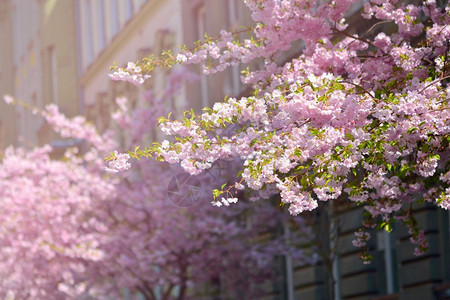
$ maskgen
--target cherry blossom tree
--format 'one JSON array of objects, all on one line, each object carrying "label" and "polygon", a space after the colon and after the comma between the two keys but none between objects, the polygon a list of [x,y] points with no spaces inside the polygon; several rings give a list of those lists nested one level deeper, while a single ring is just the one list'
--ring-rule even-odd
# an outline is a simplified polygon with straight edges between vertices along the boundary
[{"label": "cherry blossom tree", "polygon": [[98,248],[100,242],[98,238],[99,233],[109,231],[105,224],[93,213],[100,203],[108,201],[115,189],[111,181],[105,178],[98,172],[92,172],[83,166],[82,160],[72,151],[67,152],[63,161],[50,159],[52,147],[46,146],[29,150],[8,148],[5,152],[0,165],[0,210],[2,214],[0,221],[0,295],[1,299],[66,299],[68,295],[84,292],[86,287],[83,276],[90,271],[88,262],[96,262],[102,259],[104,252]]},{"label": "cherry blossom tree", "polygon": [[[50,145],[31,149],[10,147],[2,154],[0,164],[0,210],[2,214],[0,221],[0,297],[4,299],[61,299],[74,298],[78,295],[90,295],[95,298],[99,291],[86,280],[93,271],[93,266],[105,256],[101,248],[102,238],[108,231],[105,220],[98,217],[97,210],[102,208],[115,197],[117,181],[104,176],[102,155],[112,147],[118,147],[109,134],[99,135],[93,126],[85,124],[85,118],[80,116],[70,119],[61,114],[55,105],[48,105],[44,111],[32,108],[36,114],[40,113],[51,126],[64,138],[70,138],[76,146],[66,150],[60,159],[55,159],[58,155]],[[28,107],[24,102],[5,95],[5,102]],[[90,150],[82,154],[79,150],[81,140],[90,144]]]},{"label": "cherry blossom tree", "polygon": [[[364,229],[377,226],[389,231],[394,220],[400,220],[409,227],[413,243],[417,244],[416,255],[427,250],[427,243],[411,212],[411,204],[429,202],[446,210],[450,207],[449,135],[450,113],[448,108],[449,88],[450,6],[438,7],[435,0],[428,0],[416,5],[407,1],[387,0],[372,0],[363,4],[359,1],[245,0],[255,23],[254,27],[238,31],[221,31],[217,38],[207,36],[193,48],[183,47],[180,53],[165,52],[159,57],[151,57],[137,64],[130,63],[126,69],[116,68],[110,78],[134,82],[144,80],[155,67],[171,67],[176,64],[202,64],[204,73],[209,74],[222,71],[231,66],[246,64],[256,59],[264,61],[264,68],[244,72],[242,82],[251,86],[252,92],[246,97],[225,99],[200,113],[188,112],[182,121],[161,117],[158,124],[164,133],[176,137],[159,144],[128,152],[131,157],[152,156],[170,163],[179,163],[189,174],[196,175],[209,168],[217,161],[227,159],[242,159],[237,182],[213,191],[213,204],[218,205],[236,190],[247,189],[281,194],[282,202],[293,216],[317,208],[320,203],[345,198],[357,205],[363,205],[367,212],[363,227],[356,234],[354,245],[364,248],[370,235]],[[359,34],[349,25],[349,20],[363,30]],[[235,129],[232,135],[221,134],[232,125]],[[298,52],[294,58],[286,60],[286,53]],[[368,263],[371,257],[363,253],[363,260]],[[239,37],[242,32],[250,34],[251,38]]]}]

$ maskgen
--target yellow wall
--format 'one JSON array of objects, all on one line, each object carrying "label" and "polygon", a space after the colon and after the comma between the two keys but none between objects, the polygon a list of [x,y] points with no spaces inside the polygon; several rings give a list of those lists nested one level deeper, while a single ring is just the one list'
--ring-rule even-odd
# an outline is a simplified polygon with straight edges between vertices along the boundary
[{"label": "yellow wall", "polygon": [[[47,0],[43,5],[41,36],[41,50],[40,52],[42,64],[42,92],[44,105],[49,103],[54,102],[60,107],[60,111],[70,117],[80,114],[80,108],[78,94],[77,61],[77,50],[75,12],[75,2],[72,0]],[[39,133],[39,139],[40,143],[45,143],[57,137],[49,132],[49,128],[43,127]],[[52,63],[50,53],[50,48],[53,48],[56,63],[54,69],[51,68]],[[55,98],[51,82],[56,82],[56,96]]]},{"label": "yellow wall", "polygon": [[44,85],[43,92],[44,103],[49,103],[52,98],[52,92],[48,84],[52,75],[51,70],[45,67],[49,62],[48,48],[53,47],[55,52],[57,65],[56,69],[57,87],[57,97],[56,101],[59,105],[61,110],[69,116],[73,116],[79,113],[78,89],[77,70],[77,55],[75,17],[75,6],[74,1],[60,0],[46,0],[47,7],[44,11],[42,27],[41,52],[42,57]]},{"label": "yellow wall", "polygon": [[14,83],[15,77],[14,73],[13,56],[12,23],[10,9],[11,11],[11,4],[9,0],[0,1],[0,35],[1,39],[0,56],[0,123],[1,121],[0,130],[0,151],[12,143],[14,146],[17,142],[17,131],[15,113],[14,108],[3,101],[3,95],[6,94],[12,95],[14,91]]}]

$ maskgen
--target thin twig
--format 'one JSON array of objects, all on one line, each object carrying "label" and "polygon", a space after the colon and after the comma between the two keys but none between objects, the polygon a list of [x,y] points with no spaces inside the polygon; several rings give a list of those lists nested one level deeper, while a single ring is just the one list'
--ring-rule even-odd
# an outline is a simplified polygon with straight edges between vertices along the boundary
[{"label": "thin twig", "polygon": [[370,94],[370,92],[369,92],[361,86],[352,82],[348,81],[343,81],[341,82],[351,84],[361,89],[371,97],[372,99],[377,100],[375,97]]},{"label": "thin twig", "polygon": [[430,84],[426,86],[420,91],[418,92],[421,93],[429,87],[437,83],[446,79],[450,78],[450,75],[443,77],[430,83]]},{"label": "thin twig", "polygon": [[376,23],[369,28],[364,34],[363,36],[367,35],[370,31],[374,29],[374,27],[378,26],[379,25],[386,23],[389,23],[393,21],[390,20],[384,20],[386,21],[381,21]]},{"label": "thin twig", "polygon": [[368,44],[376,48],[382,52],[384,54],[382,55],[387,55],[383,50],[378,47],[373,43],[369,40],[355,36],[350,34],[345,31],[340,31],[336,29],[335,28],[335,32],[343,34],[348,37],[355,39]]}]

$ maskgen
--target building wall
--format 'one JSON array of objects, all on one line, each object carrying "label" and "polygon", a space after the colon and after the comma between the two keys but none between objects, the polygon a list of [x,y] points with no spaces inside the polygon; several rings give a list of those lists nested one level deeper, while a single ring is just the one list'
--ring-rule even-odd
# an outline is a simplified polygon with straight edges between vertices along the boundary
[{"label": "building wall", "polygon": [[[0,55],[2,62],[2,74],[10,74],[1,79],[2,85],[0,92],[3,94],[7,93],[15,97],[20,104],[13,107],[6,108],[5,112],[12,110],[16,112],[2,115],[2,122],[8,123],[8,129],[5,133],[5,144],[11,144],[33,146],[49,143],[58,138],[46,124],[41,116],[33,112],[33,108],[42,109],[46,104],[56,103],[64,114],[71,116],[79,114],[77,71],[77,61],[74,1],[58,0],[32,1],[13,0],[9,1],[1,1],[1,6],[5,13],[1,28],[4,32],[4,36],[11,41],[5,44]],[[12,71],[6,71],[12,67]]]},{"label": "building wall", "polygon": [[0,48],[0,151],[10,145],[15,145],[17,142],[17,137],[16,114],[15,109],[11,106],[6,104],[2,99],[4,94],[13,95],[14,91],[14,65],[12,25],[12,14],[11,16],[12,6],[11,1],[5,0],[0,2],[0,33],[2,46]]},{"label": "building wall", "polygon": [[[450,260],[449,212],[429,205],[424,207],[415,209],[414,214],[420,227],[424,230],[429,243],[429,251],[422,256],[414,256],[414,247],[409,240],[410,236],[407,229],[402,224],[394,224],[394,230],[390,233],[374,230],[370,231],[371,237],[368,243],[369,253],[375,258],[370,265],[363,265],[359,258],[360,251],[352,245],[354,233],[361,225],[363,208],[344,209],[337,214],[338,231],[336,252],[337,258],[328,263],[322,259],[316,265],[294,266],[295,299],[340,299],[359,300],[418,299],[423,300],[446,299],[450,297]],[[327,222],[316,222],[321,228],[315,228],[315,232],[328,232],[323,236],[328,237],[329,233]],[[337,285],[333,286],[332,280],[333,268],[336,268],[335,279]],[[316,240],[323,242],[323,237]]]},{"label": "building wall", "polygon": [[[57,104],[61,112],[67,116],[72,117],[81,113],[78,94],[77,51],[77,47],[75,13],[75,3],[78,1],[56,0],[46,0],[43,4],[43,8],[40,33],[40,51],[42,66],[42,106],[52,103]],[[39,130],[39,139],[40,143],[51,143],[55,146],[59,145],[64,146],[61,142],[61,138],[50,130],[43,122]]]},{"label": "building wall", "polygon": [[53,0],[47,1],[44,5],[44,10],[41,33],[41,54],[43,73],[43,103],[56,103],[62,112],[71,117],[79,114],[77,75],[76,29],[75,14],[75,1]]},{"label": "building wall", "polygon": [[[11,18],[13,19],[11,30],[13,38],[14,87],[12,95],[22,102],[32,106],[38,106],[42,101],[42,83],[40,53],[40,41],[39,37],[40,31],[42,6],[40,2],[34,1],[30,2],[18,0],[12,0]],[[40,118],[33,114],[31,110],[25,107],[16,105],[16,122],[18,138],[21,144],[33,146],[38,144],[37,133],[36,129],[40,126]]]}]

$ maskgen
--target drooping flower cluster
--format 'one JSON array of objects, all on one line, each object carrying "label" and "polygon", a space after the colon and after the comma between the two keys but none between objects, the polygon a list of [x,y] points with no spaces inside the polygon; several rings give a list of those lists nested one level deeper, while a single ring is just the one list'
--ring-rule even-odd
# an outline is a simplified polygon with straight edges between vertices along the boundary
[{"label": "drooping flower cluster", "polygon": [[116,173],[120,171],[124,171],[130,169],[132,164],[127,161],[131,158],[128,154],[122,153],[119,154],[116,150],[113,155],[115,157],[109,161],[109,167],[105,167],[105,171],[112,173]]},{"label": "drooping flower cluster", "polygon": [[76,140],[82,140],[89,143],[100,152],[106,152],[113,147],[117,147],[118,143],[112,139],[112,131],[108,131],[101,135],[97,132],[97,129],[92,125],[87,123],[84,116],[77,116],[71,119],[68,118],[63,114],[59,112],[59,108],[54,104],[48,104],[42,112],[42,115],[48,123],[56,132],[60,134],[62,138],[70,138]]},{"label": "drooping flower cluster", "polygon": [[137,66],[134,62],[129,62],[124,70],[119,68],[110,73],[109,76],[112,80],[119,81],[126,81],[131,83],[135,85],[136,86],[142,85],[145,81],[151,77],[147,74],[143,74],[141,67]]}]

